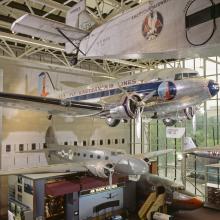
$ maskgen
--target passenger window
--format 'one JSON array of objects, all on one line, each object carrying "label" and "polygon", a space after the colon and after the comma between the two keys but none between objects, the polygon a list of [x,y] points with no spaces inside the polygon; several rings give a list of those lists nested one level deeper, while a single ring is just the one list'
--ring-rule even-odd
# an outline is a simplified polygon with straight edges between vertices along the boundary
[{"label": "passenger window", "polygon": [[19,151],[23,151],[24,149],[24,145],[23,144],[19,144]]},{"label": "passenger window", "polygon": [[77,146],[77,141],[74,141],[74,146]]},{"label": "passenger window", "polygon": [[68,145],[68,142],[66,141],[65,140],[64,145]]},{"label": "passenger window", "polygon": [[86,154],[84,152],[83,157],[86,157]]},{"label": "passenger window", "polygon": [[125,142],[125,139],[123,137],[122,139],[122,144],[126,143]]},{"label": "passenger window", "polygon": [[91,153],[90,158],[93,158],[93,155]]},{"label": "passenger window", "polygon": [[111,140],[109,138],[107,142],[108,144],[109,146],[111,144]]},{"label": "passenger window", "polygon": [[95,144],[95,140],[92,140],[91,145],[94,146]]},{"label": "passenger window", "polygon": [[36,150],[36,144],[34,143],[32,143],[32,150]]},{"label": "passenger window", "polygon": [[11,150],[11,145],[6,145],[6,152],[10,152]]},{"label": "passenger window", "polygon": [[101,159],[101,156],[99,155],[98,154],[97,159]]},{"label": "passenger window", "polygon": [[100,140],[100,145],[103,145],[103,140]]},{"label": "passenger window", "polygon": [[118,144],[118,139],[115,139],[115,144]]},{"label": "passenger window", "polygon": [[80,156],[80,153],[77,153],[78,156]]},{"label": "passenger window", "polygon": [[47,144],[45,143],[43,143],[43,148],[46,149],[47,148]]},{"label": "passenger window", "polygon": [[107,156],[106,155],[105,160],[108,160],[110,158]]},{"label": "passenger window", "polygon": [[83,142],[83,146],[86,146],[86,141],[84,140]]}]

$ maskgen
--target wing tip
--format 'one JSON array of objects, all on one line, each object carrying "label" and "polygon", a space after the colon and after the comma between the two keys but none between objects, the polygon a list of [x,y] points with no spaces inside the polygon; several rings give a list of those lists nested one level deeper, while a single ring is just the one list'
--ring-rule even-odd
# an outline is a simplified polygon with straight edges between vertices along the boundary
[{"label": "wing tip", "polygon": [[14,33],[16,33],[16,30],[17,24],[21,25],[19,23],[26,18],[29,14],[25,14],[23,15],[14,21],[11,26],[11,31]]}]

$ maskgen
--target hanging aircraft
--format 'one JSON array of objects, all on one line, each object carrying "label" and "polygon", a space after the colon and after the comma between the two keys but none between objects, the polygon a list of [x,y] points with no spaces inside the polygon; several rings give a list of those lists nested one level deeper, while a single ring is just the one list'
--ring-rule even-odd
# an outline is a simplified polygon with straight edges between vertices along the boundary
[{"label": "hanging aircraft", "polygon": [[202,207],[203,203],[201,199],[185,189],[185,188],[182,184],[175,182],[170,179],[166,177],[162,177],[157,175],[151,174],[147,174],[149,175],[142,175],[138,181],[137,184],[137,197],[145,200],[149,193],[153,191],[156,187],[163,187],[166,193],[166,202],[169,208],[176,211],[177,210],[192,210],[197,209]]},{"label": "hanging aircraft", "polygon": [[98,26],[86,10],[85,0],[81,0],[67,12],[66,20],[66,24],[47,19],[39,16],[27,14],[16,20],[12,25],[11,29],[13,32],[20,33],[59,43],[65,43],[65,49],[67,53],[74,54],[74,63],[77,63],[77,58],[108,59],[112,58],[121,59],[129,59],[152,58],[157,59],[178,58],[219,55],[220,43],[220,12],[220,0],[160,0],[148,1],[136,7],[119,14],[102,24]]},{"label": "hanging aircraft", "polygon": [[[183,185],[170,180],[170,179],[151,174],[149,172],[150,159],[173,152],[173,149],[162,150],[158,151],[134,155],[127,154],[124,150],[107,148],[73,146],[69,145],[59,145],[54,131],[52,127],[49,127],[46,133],[46,140],[47,148],[42,150],[35,151],[19,152],[20,153],[34,153],[43,152],[45,153],[48,165],[44,166],[25,168],[6,170],[0,170],[0,176],[5,175],[31,174],[36,173],[67,173],[86,172],[90,172],[91,174],[100,178],[109,178],[110,191],[112,184],[112,177],[113,173],[118,174],[132,176],[138,176],[140,177],[135,179],[138,180],[139,189],[141,189],[141,196],[146,195],[142,192],[146,192],[152,189],[152,186],[157,187],[164,187],[168,197],[173,199],[169,202],[169,206],[184,210],[190,210],[200,208],[203,203],[198,197],[186,191]],[[115,196],[110,192],[109,196],[105,199],[111,199]]]},{"label": "hanging aircraft", "polygon": [[63,91],[56,91],[48,73],[43,72],[39,74],[39,96],[31,96],[29,95],[0,92],[0,106],[22,109],[30,109],[47,112],[50,118],[54,115],[60,115],[76,117],[85,117],[91,116],[105,119],[107,124],[112,127],[117,126],[121,121],[126,122],[130,119],[136,119],[140,122],[140,118],[142,114],[149,118],[158,119],[162,119],[165,125],[169,126],[173,125],[178,121],[186,119],[192,119],[200,104],[214,96],[219,92],[219,85],[215,81],[198,77],[198,72],[190,69],[180,68],[175,68],[171,69],[160,69],[133,75],[113,80],[109,80]]},{"label": "hanging aircraft", "polygon": [[184,153],[186,154],[190,154],[201,157],[213,159],[217,159],[220,160],[220,145],[212,147],[197,147],[195,143],[194,142],[191,137],[185,137],[184,140]]}]

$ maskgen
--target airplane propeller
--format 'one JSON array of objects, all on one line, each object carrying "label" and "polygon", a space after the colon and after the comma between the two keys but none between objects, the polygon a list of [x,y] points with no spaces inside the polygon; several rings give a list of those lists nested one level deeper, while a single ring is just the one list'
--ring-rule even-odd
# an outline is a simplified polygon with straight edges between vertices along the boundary
[{"label": "airplane propeller", "polygon": [[127,96],[129,96],[130,100],[132,100],[135,105],[136,109],[136,126],[137,138],[140,139],[141,133],[141,117],[144,110],[145,104],[145,102],[149,100],[149,99],[153,97],[153,96],[156,92],[156,90],[154,90],[147,95],[145,97],[144,94],[142,99],[140,96],[140,100],[136,99],[135,99],[131,96],[128,95],[130,95],[128,91],[125,89],[118,83],[118,86],[120,90],[124,92]]}]

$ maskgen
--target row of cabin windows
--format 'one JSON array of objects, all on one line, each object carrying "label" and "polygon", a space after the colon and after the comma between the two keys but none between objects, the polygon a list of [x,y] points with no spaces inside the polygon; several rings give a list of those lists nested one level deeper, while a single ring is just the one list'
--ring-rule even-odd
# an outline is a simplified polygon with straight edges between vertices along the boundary
[{"label": "row of cabin windows", "polygon": [[[6,147],[6,152],[11,152],[11,145],[7,144]],[[19,151],[24,151],[24,144],[19,144]],[[36,150],[36,143],[32,143],[31,146],[31,150]],[[45,143],[44,144],[45,146]]]},{"label": "row of cabin windows", "polygon": [[[120,142],[118,141],[120,140],[116,139],[112,141],[111,139],[107,139],[107,144],[110,145],[112,143],[117,144]],[[36,143],[32,143],[31,146],[31,150],[36,150],[37,146],[37,144]],[[12,145],[8,144],[6,146],[6,152],[11,152],[11,146]],[[19,151],[24,151],[24,144],[19,144]],[[102,138],[99,142],[100,145],[103,145],[104,144],[104,140]],[[122,145],[123,144],[125,143],[125,139],[123,137],[121,140]],[[95,140],[92,140],[91,143],[92,146],[95,146]],[[47,146],[46,143],[43,143],[43,147],[44,149],[48,147]],[[86,147],[87,143],[84,139],[83,144],[84,147],[85,145]],[[77,146],[78,144],[78,142],[76,141],[74,141],[74,146]],[[68,145],[68,142],[66,141],[65,140],[64,145]],[[98,142],[97,143],[98,145]]]},{"label": "row of cabin windows", "polygon": [[[79,153],[74,152],[74,156],[80,156],[81,154]],[[89,155],[90,158],[94,158],[94,155],[92,154]],[[101,156],[99,155],[97,155],[97,159],[101,159]],[[110,158],[107,156],[105,156],[105,160],[108,160]],[[85,153],[82,154],[84,156],[82,157],[86,157],[88,155]]]}]

